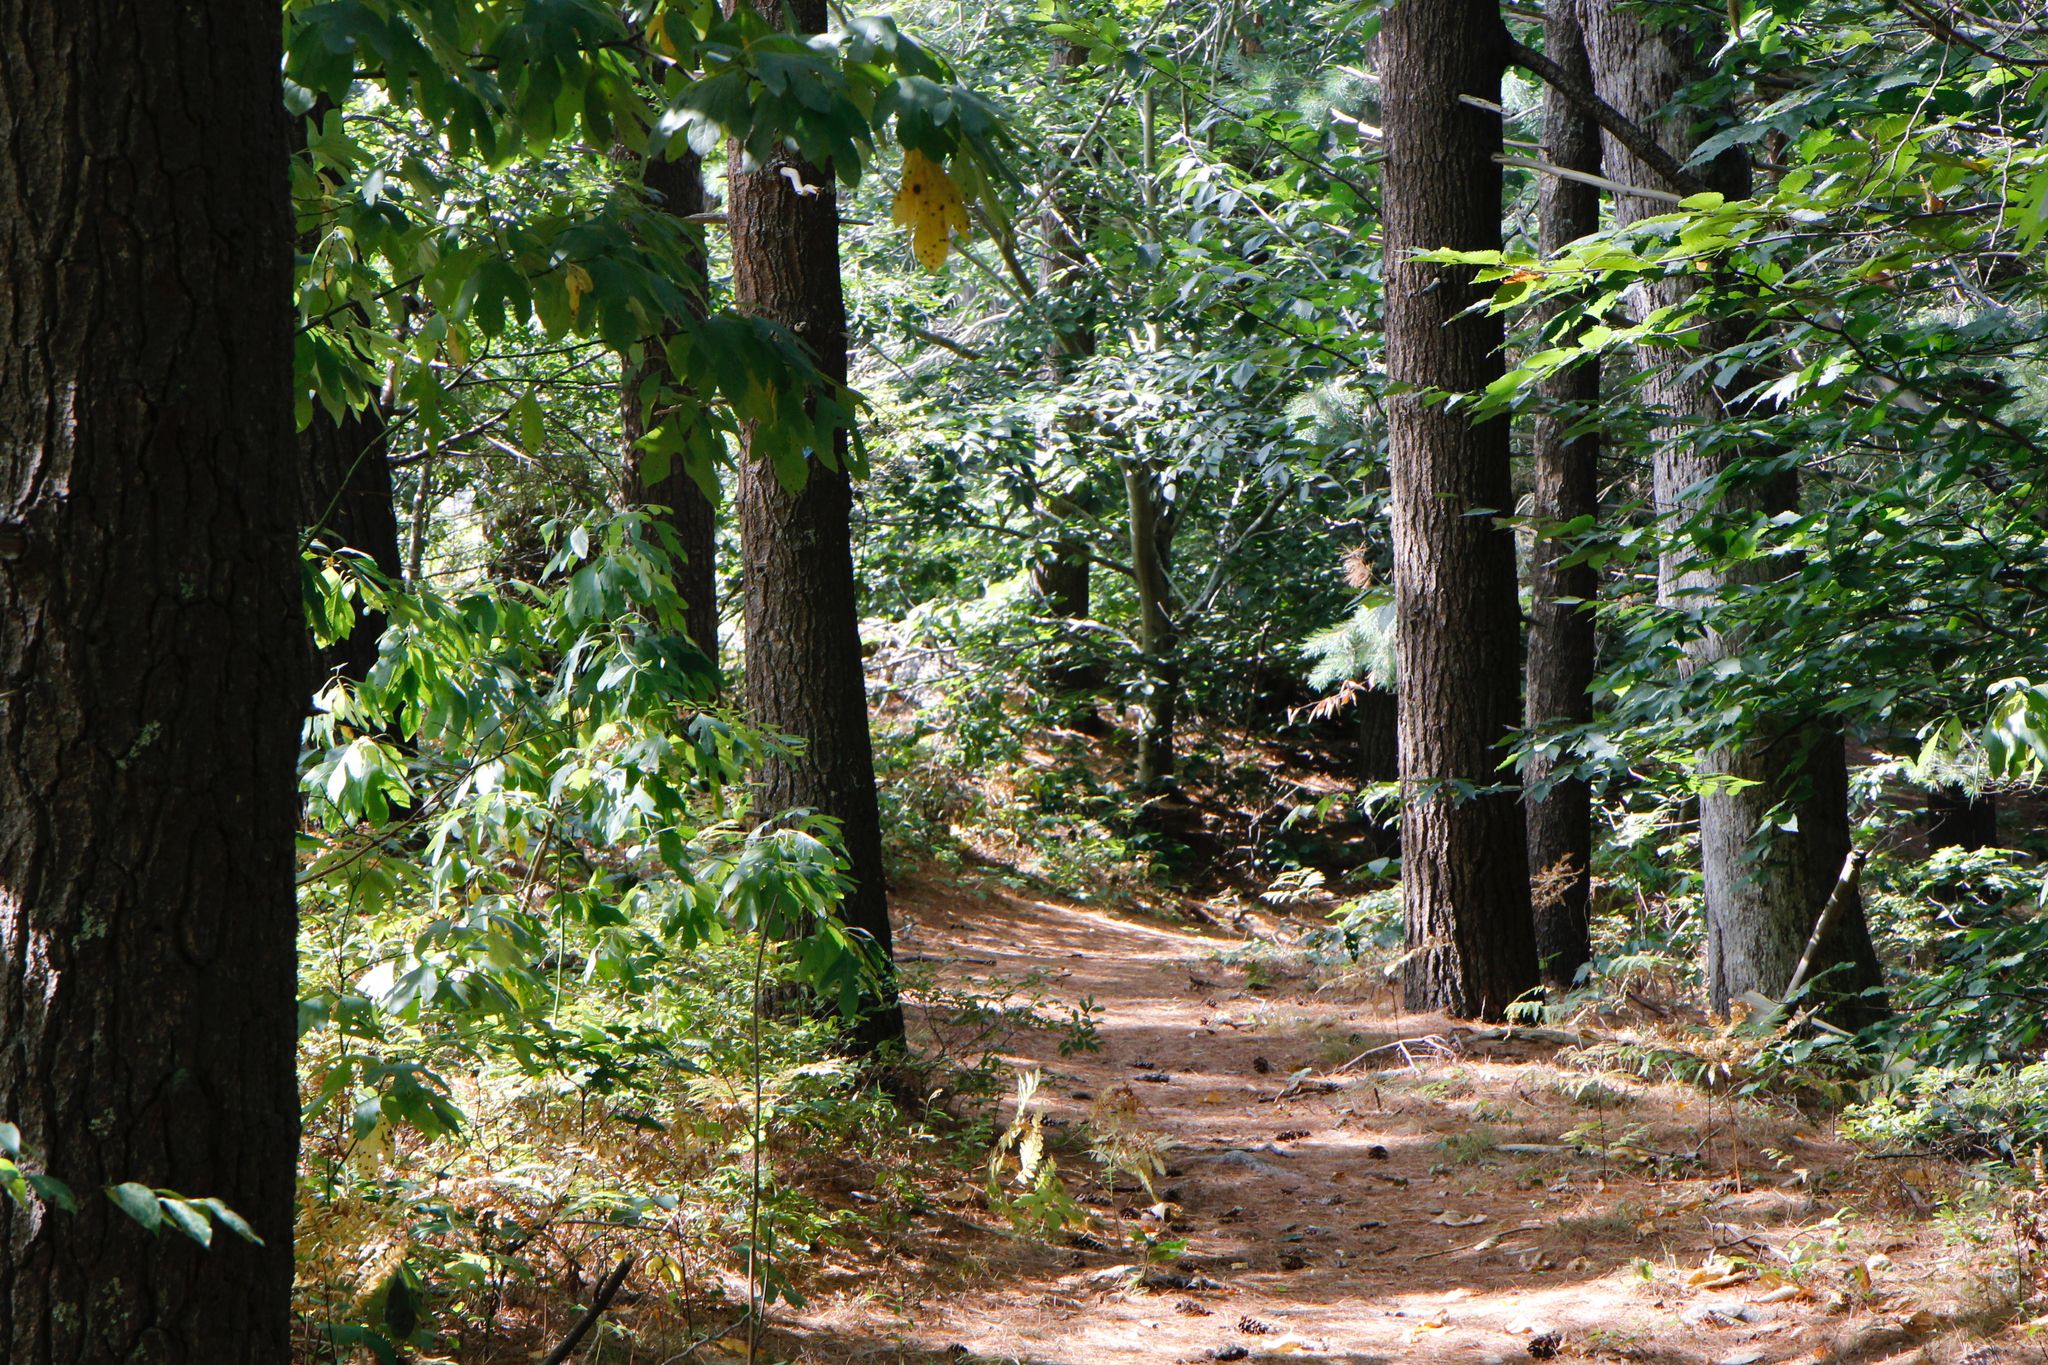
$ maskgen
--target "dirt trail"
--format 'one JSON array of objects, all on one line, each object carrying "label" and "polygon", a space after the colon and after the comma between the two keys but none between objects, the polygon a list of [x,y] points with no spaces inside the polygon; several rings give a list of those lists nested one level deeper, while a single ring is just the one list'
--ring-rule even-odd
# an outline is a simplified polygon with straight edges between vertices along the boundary
[{"label": "dirt trail", "polygon": [[[1906,1162],[1869,1163],[1790,1113],[1711,1101],[1698,1090],[1560,1064],[1556,1044],[1478,1039],[1442,1019],[1399,1014],[1380,992],[1257,976],[1218,960],[1237,939],[1158,927],[1032,897],[934,885],[907,888],[901,950],[957,985],[1042,972],[1054,1000],[1101,1006],[1101,1051],[1063,1058],[1049,1035],[1019,1039],[1016,1066],[1042,1069],[1047,1112],[1071,1130],[1135,1101],[1132,1129],[1172,1139],[1162,1191],[1187,1254],[1149,1289],[1099,1272],[1144,1262],[1132,1240],[1149,1199],[1131,1182],[1112,1192],[1085,1156],[1064,1155],[1061,1172],[1102,1218],[1101,1246],[1050,1245],[997,1232],[964,1193],[851,1276],[856,1286],[817,1298],[784,1340],[799,1357],[839,1360],[983,1359],[1069,1365],[1116,1361],[1319,1360],[1359,1365],[1530,1360],[1557,1334],[1557,1357],[1725,1365],[1833,1361],[1957,1361],[1984,1344],[1969,1334],[1976,1273],[1929,1212],[1954,1173]],[[1763,1274],[1735,1270],[1723,1288],[1697,1283],[1716,1257],[1752,1260]],[[2022,1345],[2004,1344],[1982,1362],[2043,1359]],[[1377,1047],[1362,1063],[1333,1076],[1341,1062]],[[1644,1149],[1678,1157],[1650,1164]]]}]

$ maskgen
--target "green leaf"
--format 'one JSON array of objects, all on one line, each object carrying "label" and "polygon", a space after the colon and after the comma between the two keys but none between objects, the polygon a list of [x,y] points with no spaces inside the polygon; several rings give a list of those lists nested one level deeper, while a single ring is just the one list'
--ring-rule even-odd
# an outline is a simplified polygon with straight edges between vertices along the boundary
[{"label": "green leaf", "polygon": [[161,1226],[163,1219],[162,1208],[155,1192],[146,1186],[132,1181],[106,1188],[106,1193],[121,1211],[146,1230],[155,1233]]},{"label": "green leaf", "polygon": [[162,1197],[158,1202],[163,1214],[175,1228],[203,1247],[210,1247],[213,1236],[213,1226],[204,1213],[182,1198]]},{"label": "green leaf", "polygon": [[264,1245],[264,1241],[244,1218],[218,1198],[206,1197],[192,1202],[198,1206],[208,1210],[217,1221],[244,1240],[256,1245]]},{"label": "green leaf", "polygon": [[45,1173],[26,1176],[26,1184],[42,1198],[67,1212],[78,1212],[79,1204],[75,1194],[65,1182]]}]

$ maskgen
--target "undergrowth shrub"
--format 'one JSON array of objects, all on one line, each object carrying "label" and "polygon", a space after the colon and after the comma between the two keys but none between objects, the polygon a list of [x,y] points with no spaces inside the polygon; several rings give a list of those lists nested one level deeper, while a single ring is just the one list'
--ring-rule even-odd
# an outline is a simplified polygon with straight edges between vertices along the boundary
[{"label": "undergrowth shrub", "polygon": [[[774,744],[717,703],[715,669],[682,635],[665,530],[635,513],[591,525],[552,528],[553,557],[539,583],[397,591],[347,556],[309,560],[309,613],[328,637],[348,629],[360,600],[391,621],[367,678],[333,680],[307,728],[303,757],[301,1041],[304,1115],[299,1264],[302,1357],[310,1361],[429,1359],[469,1338],[517,1335],[536,1303],[586,1284],[626,1253],[673,1294],[604,1324],[673,1351],[698,1310],[738,1296],[729,1314],[800,1295],[805,1274],[858,1215],[819,1194],[820,1166],[892,1173],[862,1182],[888,1191],[972,1126],[946,1106],[899,1107],[878,1071],[847,1061],[842,1023],[875,971],[867,946],[835,917],[846,869],[830,824],[810,817],[749,819],[742,794],[754,762]],[[881,1195],[858,1217],[890,1217]]]}]

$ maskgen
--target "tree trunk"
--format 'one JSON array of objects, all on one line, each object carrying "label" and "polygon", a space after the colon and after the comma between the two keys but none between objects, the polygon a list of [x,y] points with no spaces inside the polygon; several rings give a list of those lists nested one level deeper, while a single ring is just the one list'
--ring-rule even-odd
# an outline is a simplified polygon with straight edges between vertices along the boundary
[{"label": "tree trunk", "polygon": [[[1699,801],[1710,1005],[1719,1014],[1750,991],[1776,1000],[1786,987],[1847,850],[1808,823],[1847,825],[1846,763],[1841,732],[1798,717],[1784,717],[1741,740],[1701,755],[1698,771],[1706,783]],[[1653,505],[1667,529],[1659,574],[1659,598],[1666,606],[1704,612],[1729,589],[1760,583],[1777,569],[1764,557],[1734,568],[1698,558],[1678,528],[1707,509],[1699,488],[1728,468],[1729,455],[1698,438],[1726,413],[1710,367],[1688,375],[1689,353],[1660,348],[1641,355],[1649,374],[1642,401],[1669,417],[1653,453]],[[1652,28],[1624,0],[1582,0],[1580,12],[1600,94],[1632,122],[1657,130],[1664,147],[1683,163],[1699,142],[1690,123],[1662,117],[1681,89],[1698,78],[1711,36],[1671,22]],[[1844,918],[1820,962],[1834,992],[1857,992],[1881,983],[1860,909]],[[1797,479],[1732,486],[1716,496],[1718,514],[1769,513],[1797,506]],[[1742,644],[1710,628],[1686,649],[1688,672],[1706,668],[1738,652]],[[1604,147],[1611,175],[1627,185],[1656,186],[1653,172],[1609,136]],[[1713,186],[1734,199],[1747,196],[1750,176],[1741,154],[1730,152],[1712,167]],[[1643,311],[1681,303],[1694,285],[1676,277],[1643,285]],[[1665,211],[1663,205],[1625,193],[1617,196],[1616,220],[1625,224]],[[1797,832],[1779,828],[1788,809],[1801,816]],[[1726,334],[1709,337],[1709,346],[1726,344]]]},{"label": "tree trunk", "polygon": [[1998,845],[1997,810],[1995,798],[1988,794],[1973,796],[1961,786],[1949,785],[1933,789],[1928,793],[1926,815],[1926,837],[1930,851],[1955,848],[1973,851]]},{"label": "tree trunk", "polygon": [[1412,254],[1434,248],[1499,249],[1501,238],[1500,116],[1461,102],[1461,94],[1497,102],[1507,39],[1497,5],[1478,0],[1398,0],[1386,12],[1380,36],[1386,160],[1383,187],[1388,368],[1399,391],[1389,404],[1397,615],[1404,914],[1408,948],[1403,987],[1409,1008],[1493,1019],[1537,983],[1524,823],[1516,791],[1502,789],[1502,743],[1520,722],[1520,626],[1513,539],[1495,520],[1512,510],[1507,422],[1477,422],[1415,392],[1424,388],[1470,394],[1503,374],[1501,322],[1464,313],[1479,298],[1470,269],[1421,263]]},{"label": "tree trunk", "polygon": [[[1841,729],[1824,721],[1804,725],[1799,739],[1810,747],[1794,763],[1797,822],[1806,853],[1803,863],[1806,932],[1791,958],[1794,970],[1817,919],[1833,893],[1852,848],[1853,824],[1849,803],[1847,751]],[[1859,1029],[1881,1020],[1889,1011],[1882,964],[1873,943],[1860,890],[1854,887],[1819,943],[1813,974],[1826,973],[1814,995],[1822,1001],[1822,1016],[1839,1027]],[[1790,982],[1791,972],[1774,960],[1765,971],[1751,973],[1756,980],[1778,980],[1781,989]],[[1729,961],[1725,940],[1721,961]]]},{"label": "tree trunk", "polygon": [[[1087,659],[1093,648],[1081,625],[1091,618],[1091,571],[1087,542],[1079,536],[1057,536],[1031,564],[1032,583],[1049,616],[1069,623],[1046,671],[1046,687],[1069,704],[1069,723],[1086,734],[1105,730],[1094,706],[1105,682],[1104,669]],[[1040,214],[1041,255],[1037,294],[1054,318],[1053,336],[1045,357],[1045,375],[1054,385],[1066,382],[1077,363],[1097,353],[1097,335],[1093,308],[1076,301],[1087,287],[1086,256],[1075,234],[1076,207],[1055,187],[1047,193]],[[1056,85],[1087,64],[1087,49],[1066,36],[1053,36],[1048,77]],[[1071,498],[1042,499],[1040,513],[1056,523],[1069,521],[1087,510]],[[1064,438],[1078,445],[1095,425],[1087,412],[1065,414],[1060,421]],[[1064,160],[1048,168],[1048,176],[1059,176],[1065,169]]]},{"label": "tree trunk", "polygon": [[1139,641],[1141,653],[1141,700],[1144,714],[1138,737],[1137,788],[1150,795],[1176,787],[1176,734],[1180,679],[1179,641],[1171,607],[1169,574],[1173,514],[1162,506],[1157,476],[1149,461],[1131,457],[1123,461],[1123,476],[1127,497],[1131,558],[1139,609]]},{"label": "tree trunk", "polygon": [[[1597,573],[1590,565],[1559,566],[1565,547],[1544,536],[1544,527],[1598,516],[1598,434],[1570,435],[1599,402],[1599,362],[1588,361],[1545,381],[1546,410],[1535,420],[1532,517],[1538,528],[1529,567],[1531,605],[1525,692],[1526,722],[1531,731],[1591,722],[1596,645],[1593,605],[1598,589]],[[1568,778],[1526,805],[1536,948],[1545,980],[1557,988],[1569,988],[1590,957],[1588,926],[1592,840],[1591,792],[1585,781]],[[1599,191],[1586,184],[1546,174],[1539,183],[1539,247],[1547,257],[1599,229]],[[1596,173],[1601,169],[1600,132],[1594,121],[1553,90],[1546,89],[1544,107],[1545,159],[1564,168]],[[1577,17],[1568,0],[1547,7],[1545,53],[1589,86],[1590,67]],[[1548,779],[1555,765],[1540,751],[1529,759],[1524,780],[1532,786]]]},{"label": "tree trunk", "polygon": [[1376,687],[1361,689],[1356,701],[1359,751],[1358,777],[1362,783],[1380,783],[1399,780],[1397,700],[1394,694]]},{"label": "tree trunk", "polygon": [[[307,668],[295,557],[300,487],[292,459],[292,242],[278,10],[258,1],[9,3],[0,102],[9,131],[0,151],[0,519],[0,703],[0,1114],[79,1196],[80,1211],[10,1206],[0,1216],[0,1357],[13,1365],[274,1365],[288,1359],[296,1150],[294,829],[296,742]],[[170,1231],[149,1236],[98,1190],[126,1181],[224,1200],[266,1240],[255,1247],[222,1230],[209,1251]]]},{"label": "tree trunk", "polygon": [[[394,584],[404,577],[388,447],[388,425],[384,411],[377,406],[347,413],[337,422],[317,405],[310,424],[299,436],[305,522],[311,542],[335,550],[354,550],[369,558]],[[349,637],[314,653],[315,690],[336,674],[360,683],[375,663],[386,619],[382,612],[359,609]]]},{"label": "tree trunk", "polygon": [[[685,627],[692,641],[715,663],[719,652],[715,562],[717,508],[678,458],[658,481],[645,478],[638,443],[662,419],[665,406],[678,398],[679,379],[670,373],[662,345],[672,332],[648,341],[645,356],[638,365],[629,357],[621,358],[622,429],[631,486],[629,496],[636,505],[663,508],[661,519],[679,544],[683,558],[677,566],[677,588],[685,604]],[[680,217],[704,213],[705,201],[700,156],[684,148],[668,158],[640,162],[644,187],[670,214]],[[707,259],[697,228],[690,228],[692,278],[680,282],[700,317],[704,315]]]},{"label": "tree trunk", "polygon": [[[316,402],[307,428],[299,434],[301,518],[308,543],[334,550],[353,550],[366,557],[395,584],[404,577],[389,451],[389,415],[394,399],[388,383],[379,401],[360,410],[347,410],[338,421]],[[350,635],[326,648],[312,650],[313,674],[310,692],[317,692],[336,674],[360,683],[376,661],[386,616],[357,606]],[[287,138],[294,158],[307,155],[308,128],[333,110],[323,98],[304,116],[287,120]],[[317,247],[316,235],[301,225],[295,236],[302,253]]]},{"label": "tree trunk", "polygon": [[[800,738],[805,748],[794,757],[771,757],[762,766],[759,797],[764,816],[803,806],[839,821],[853,882],[840,910],[847,924],[872,938],[885,964],[893,958],[851,544],[852,490],[842,432],[834,462],[813,458],[801,490],[786,489],[766,460],[747,452],[740,462],[737,499],[743,558],[747,706],[754,721],[768,732]],[[847,373],[846,320],[839,265],[837,200],[832,175],[792,157],[748,169],[734,147],[728,210],[737,309],[784,325],[807,347],[826,382],[843,386]],[[858,1036],[869,1047],[902,1038],[902,1016],[892,979],[865,1003]],[[824,30],[825,0],[754,0],[765,18],[776,23],[786,9],[801,33]],[[801,192],[783,172],[786,166],[804,185]]]}]

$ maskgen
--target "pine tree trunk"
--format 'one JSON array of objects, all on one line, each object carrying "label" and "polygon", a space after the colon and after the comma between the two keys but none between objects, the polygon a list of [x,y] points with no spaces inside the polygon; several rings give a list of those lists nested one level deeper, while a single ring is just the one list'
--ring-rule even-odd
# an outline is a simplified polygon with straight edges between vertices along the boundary
[{"label": "pine tree trunk", "polygon": [[[1504,742],[1520,721],[1520,626],[1513,539],[1495,520],[1512,511],[1507,423],[1499,419],[1478,423],[1410,391],[1389,400],[1398,649],[1404,915],[1408,947],[1403,986],[1409,1008],[1493,1019],[1537,983],[1523,814],[1514,790],[1465,796],[1457,788],[1496,788],[1510,779],[1500,770]],[[1502,375],[1502,323],[1495,317],[1463,315],[1478,298],[1470,270],[1416,262],[1413,253],[1436,248],[1498,249],[1501,239],[1500,116],[1461,102],[1461,94],[1498,101],[1506,38],[1497,5],[1478,0],[1398,0],[1386,10],[1380,37],[1386,159],[1383,188],[1389,377],[1401,388],[1472,393]]]},{"label": "pine tree trunk", "polygon": [[[1542,537],[1542,527],[1598,516],[1598,435],[1569,433],[1599,403],[1599,362],[1587,361],[1544,382],[1543,397],[1551,408],[1535,420],[1532,515],[1539,529],[1529,567],[1531,608],[1526,667],[1525,715],[1530,730],[1590,722],[1596,645],[1593,603],[1598,591],[1597,573],[1590,565],[1559,566],[1567,547]],[[1546,981],[1559,988],[1569,987],[1590,956],[1588,925],[1592,839],[1591,793],[1586,782],[1569,778],[1526,806],[1536,947]],[[1543,176],[1539,188],[1539,248],[1547,256],[1598,230],[1600,203],[1595,187],[1559,177]],[[1564,168],[1597,173],[1601,168],[1600,133],[1595,122],[1553,90],[1545,89],[1544,158]],[[1546,9],[1545,53],[1586,84],[1592,81],[1583,35],[1570,0],[1558,0]],[[1554,763],[1539,752],[1528,763],[1525,779],[1532,786],[1549,778]]]},{"label": "pine tree trunk", "polygon": [[[634,504],[665,509],[660,516],[681,547],[682,561],[676,566],[677,587],[685,605],[685,627],[691,639],[715,664],[719,649],[715,567],[717,508],[678,458],[658,481],[645,478],[637,443],[662,419],[659,406],[665,394],[671,402],[676,396],[677,377],[671,375],[660,345],[665,338],[651,339],[641,363],[622,357],[622,430]],[[700,156],[684,149],[667,158],[641,163],[642,183],[669,213],[681,217],[704,213],[705,201]],[[700,237],[691,229],[693,279],[680,281],[701,318],[704,312],[707,261]]]},{"label": "pine tree trunk", "polygon": [[[299,479],[292,460],[291,233],[278,9],[255,0],[5,2],[0,10],[10,49],[0,68],[0,279],[0,522],[16,529],[0,538],[0,1114],[80,1197],[76,1214],[45,1204],[0,1211],[0,1357],[13,1365],[274,1365],[288,1359],[296,1150],[294,826],[297,729],[308,668],[295,562]],[[170,1231],[149,1236],[98,1190],[124,1181],[225,1200],[267,1240],[259,1248],[222,1230],[209,1251]]]},{"label": "pine tree trunk", "polygon": [[[1774,1000],[1784,992],[1847,851],[1846,763],[1841,733],[1795,716],[1760,724],[1749,736],[1701,755],[1698,771],[1708,784],[1699,801],[1709,997],[1717,1014],[1752,990]],[[1653,28],[1624,0],[1581,0],[1581,16],[1600,94],[1630,120],[1656,130],[1666,148],[1683,163],[1700,141],[1688,120],[1660,117],[1681,90],[1703,74],[1701,65],[1715,35],[1670,22]],[[1642,401],[1669,418],[1653,454],[1653,501],[1658,517],[1673,531],[1707,508],[1698,489],[1727,469],[1729,457],[1699,435],[1726,415],[1711,367],[1688,375],[1686,352],[1660,348],[1641,357],[1649,372]],[[1703,611],[1729,589],[1759,582],[1774,569],[1763,559],[1735,567],[1697,560],[1686,537],[1667,533],[1659,575],[1659,599],[1667,606]],[[1881,983],[1860,908],[1842,920],[1822,960],[1832,991],[1854,993]],[[1716,495],[1720,514],[1771,513],[1797,506],[1797,479],[1734,486]],[[1738,651],[1742,643],[1710,629],[1686,648],[1688,672],[1707,668]],[[1611,175],[1625,184],[1661,188],[1655,174],[1610,137],[1604,146]],[[1715,188],[1735,199],[1748,194],[1748,169],[1740,154],[1729,153],[1711,169]],[[1643,285],[1643,311],[1682,303],[1694,285],[1677,277]],[[1617,194],[1616,219],[1624,225],[1667,210],[1642,196]],[[1800,816],[1797,832],[1777,828],[1787,808]],[[1843,829],[1839,840],[1819,830],[1837,823]]]},{"label": "pine tree trunk", "polygon": [[[851,543],[852,491],[842,433],[835,465],[813,459],[804,487],[794,493],[782,485],[765,459],[742,455],[736,501],[742,541],[748,711],[762,729],[804,741],[802,754],[766,760],[760,774],[759,809],[765,815],[805,806],[839,821],[854,883],[840,909],[847,925],[870,936],[888,961],[891,938]],[[739,311],[783,324],[808,348],[826,381],[843,385],[847,375],[846,322],[839,263],[837,199],[832,175],[797,159],[778,159],[730,175],[729,227],[732,243],[734,299]],[[902,1016],[892,983],[865,1004],[858,1037],[870,1046],[902,1038]],[[823,0],[756,1],[765,18],[778,23],[786,11],[802,33],[822,32],[827,14]],[[783,173],[786,166],[803,183],[803,193]]]}]

